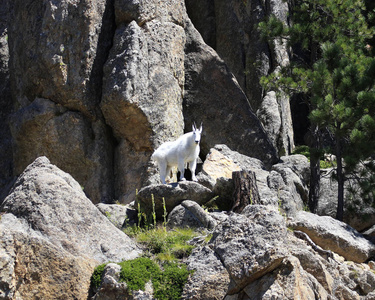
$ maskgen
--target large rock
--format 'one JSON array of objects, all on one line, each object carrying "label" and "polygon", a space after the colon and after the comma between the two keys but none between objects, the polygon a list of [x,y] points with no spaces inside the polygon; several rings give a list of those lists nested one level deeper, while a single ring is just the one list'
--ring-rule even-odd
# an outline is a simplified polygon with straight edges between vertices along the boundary
[{"label": "large rock", "polygon": [[155,172],[155,166],[150,163],[150,157],[154,149],[163,142],[175,139],[184,132],[184,122],[182,112],[182,103],[184,80],[184,61],[185,33],[182,25],[185,15],[184,1],[129,1],[115,0],[116,20],[118,27],[115,33],[114,42],[104,69],[104,81],[101,107],[106,121],[113,130],[115,136],[119,143],[115,151],[115,171],[116,175],[115,192],[115,198],[123,203],[129,203],[135,199],[135,191],[143,186],[157,181],[148,181]]},{"label": "large rock", "polygon": [[91,261],[81,256],[74,255],[56,245],[49,240],[41,236],[40,232],[32,230],[29,224],[11,214],[4,214],[0,221],[0,298],[5,299],[87,299],[90,282],[90,278],[95,264]]},{"label": "large rock", "polygon": [[1,106],[0,115],[0,168],[3,172],[0,172],[0,204],[5,197],[11,185],[10,182],[12,178],[12,147],[11,134],[9,126],[9,116],[12,111],[12,102],[10,86],[9,71],[8,63],[9,61],[9,53],[7,29],[8,25],[9,1],[2,1],[0,4],[0,108]]},{"label": "large rock", "polygon": [[11,120],[14,153],[13,157],[14,167],[13,174],[18,176],[26,166],[39,156],[47,155],[53,163],[76,177],[94,203],[113,200],[113,193],[111,184],[113,171],[111,138],[98,107],[100,100],[102,81],[102,69],[112,42],[114,11],[110,0],[74,2],[69,0],[57,1],[18,1],[9,1],[10,9],[10,19],[18,22],[9,22],[9,49],[10,55],[9,68],[14,106],[16,111]]},{"label": "large rock", "polygon": [[360,263],[366,261],[375,255],[375,245],[366,239],[354,229],[347,224],[327,216],[320,216],[306,212],[301,211],[289,222],[289,226],[295,230],[299,230],[307,233],[312,240],[318,245],[324,249],[333,251],[344,257],[345,259]]},{"label": "large rock", "polygon": [[245,208],[241,215],[233,213],[228,219],[217,226],[214,232],[210,243],[230,275],[231,281],[228,291],[229,294],[236,293],[255,280],[277,268],[288,254],[288,250],[286,246],[287,233],[285,221],[275,208],[258,205],[250,205]]},{"label": "large rock", "polygon": [[281,157],[279,163],[272,166],[271,171],[267,171],[264,165],[260,160],[243,155],[230,149],[225,145],[216,145],[208,154],[202,168],[202,172],[213,180],[213,192],[220,197],[215,200],[218,206],[227,210],[231,209],[233,189],[232,176],[232,172],[240,170],[253,171],[256,176],[256,182],[260,196],[261,204],[277,206],[287,215],[293,216],[297,211],[304,209],[304,203],[307,203],[308,195],[307,183],[309,182],[309,164],[307,158],[301,155],[294,155]]},{"label": "large rock", "polygon": [[[359,192],[361,190],[356,181],[351,179],[348,179],[345,184],[344,195],[344,222],[361,232],[375,225],[375,208],[365,202]],[[317,207],[317,214],[323,216],[330,216],[336,218],[338,197],[338,183],[332,176],[332,169],[327,169],[322,171],[322,174],[320,182],[320,195]]]},{"label": "large rock", "polygon": [[95,265],[110,261],[120,261],[137,257],[141,252],[131,239],[113,225],[100,212],[84,194],[80,185],[69,175],[50,163],[48,159],[43,156],[31,163],[18,179],[9,195],[1,206],[2,215],[0,221],[0,265],[4,266],[1,271],[0,295],[9,294],[10,298],[25,299],[41,298],[46,299],[87,299],[91,275]]},{"label": "large rock", "polygon": [[[239,85],[246,95],[252,107],[259,117],[267,132],[273,145],[281,155],[289,154],[293,150],[294,144],[294,138],[289,100],[285,95],[277,95],[272,91],[266,95],[260,83],[260,78],[274,71],[280,66],[285,66],[289,61],[286,45],[282,43],[275,43],[269,46],[266,41],[260,37],[258,26],[269,14],[275,14],[277,18],[286,23],[289,9],[287,3],[281,0],[273,1],[269,0],[263,1],[253,0],[249,1],[231,0],[225,1],[205,0],[199,1],[187,0],[186,4],[188,13],[194,25],[202,35],[206,43],[215,49],[220,57],[224,60],[238,81]],[[238,151],[248,155],[248,152]],[[233,146],[228,144],[232,148],[237,151]]]},{"label": "large rock", "polygon": [[223,299],[228,289],[230,282],[230,277],[228,272],[220,260],[220,258],[210,247],[205,246],[194,249],[191,255],[187,260],[188,269],[195,272],[190,276],[184,288],[182,299],[202,299],[208,300],[219,299]]},{"label": "large rock", "polygon": [[136,200],[135,206],[136,208],[140,207],[140,210],[150,217],[153,212],[155,212],[158,219],[163,220],[164,213],[170,213],[173,209],[175,207],[180,204],[185,200],[191,200],[201,205],[206,203],[211,199],[213,195],[211,190],[195,182],[187,181],[182,181],[182,182],[171,184],[162,184],[146,186],[139,191]]},{"label": "large rock", "polygon": [[[214,145],[224,143],[234,150],[259,159],[269,166],[277,161],[278,156],[276,150],[269,139],[260,122],[253,111],[246,96],[228,67],[212,48],[206,45],[200,35],[188,19],[185,26],[186,37],[185,56],[185,82],[184,117],[189,125],[194,121],[203,123],[203,131],[201,147],[202,155],[206,155]],[[251,140],[251,147],[248,146]]]},{"label": "large rock", "polygon": [[213,229],[216,225],[216,220],[212,217],[197,203],[193,201],[189,200],[184,200],[181,204],[177,206],[169,213],[168,218],[168,225],[172,227],[193,227],[200,228],[200,227],[204,228]]},{"label": "large rock", "polygon": [[112,201],[113,197],[112,178],[113,174],[112,167],[112,148],[107,129],[104,123],[99,121],[92,122],[81,113],[72,111],[47,99],[36,98],[31,104],[17,111],[12,117],[11,125],[14,147],[14,174],[20,174],[28,164],[32,163],[35,158],[44,155],[48,156],[51,162],[74,176],[84,189],[88,197],[95,203]]},{"label": "large rock", "polygon": [[287,230],[285,221],[274,208],[254,205],[246,207],[242,215],[232,214],[216,228],[212,238],[208,245],[196,248],[187,260],[188,268],[194,271],[184,289],[183,299],[223,299],[228,300],[251,299],[348,299],[372,299],[375,287],[375,277],[369,265],[347,262],[337,254],[333,254],[334,259],[322,256],[303,240],[295,236],[291,230]]},{"label": "large rock", "polygon": [[79,111],[93,119],[100,116],[96,105],[100,102],[102,79],[102,70],[108,51],[111,46],[114,27],[113,20],[114,16],[113,1],[100,0],[79,2],[68,0],[59,1],[25,0],[10,1],[11,20],[17,20],[17,22],[9,22],[9,45],[11,56],[9,67],[12,81],[12,93],[18,105],[22,107],[34,101],[35,97],[45,98],[60,104],[72,110]]}]

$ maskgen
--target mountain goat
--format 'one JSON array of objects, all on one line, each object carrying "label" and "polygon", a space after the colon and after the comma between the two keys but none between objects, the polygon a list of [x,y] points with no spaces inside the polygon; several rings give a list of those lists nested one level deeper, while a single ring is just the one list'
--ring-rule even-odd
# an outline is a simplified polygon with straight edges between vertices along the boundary
[{"label": "mountain goat", "polygon": [[166,176],[170,174],[172,167],[177,166],[180,173],[180,180],[186,180],[184,176],[184,169],[187,162],[189,164],[189,168],[192,174],[192,180],[197,181],[195,174],[196,165],[198,156],[200,151],[200,147],[199,145],[201,137],[202,129],[202,124],[198,130],[194,123],[192,127],[193,131],[185,134],[179,137],[176,141],[163,143],[152,155],[152,159],[158,163],[160,175],[160,178],[163,184],[167,183],[165,180]]}]

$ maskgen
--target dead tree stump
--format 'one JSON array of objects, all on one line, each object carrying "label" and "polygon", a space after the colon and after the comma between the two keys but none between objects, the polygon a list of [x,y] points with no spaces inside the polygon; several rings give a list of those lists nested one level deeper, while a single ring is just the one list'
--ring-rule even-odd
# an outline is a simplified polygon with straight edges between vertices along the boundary
[{"label": "dead tree stump", "polygon": [[254,172],[250,171],[236,171],[232,173],[232,177],[234,185],[233,201],[234,203],[232,208],[232,212],[241,213],[244,208],[248,205],[253,204],[260,204],[260,198],[256,181],[256,176]]}]

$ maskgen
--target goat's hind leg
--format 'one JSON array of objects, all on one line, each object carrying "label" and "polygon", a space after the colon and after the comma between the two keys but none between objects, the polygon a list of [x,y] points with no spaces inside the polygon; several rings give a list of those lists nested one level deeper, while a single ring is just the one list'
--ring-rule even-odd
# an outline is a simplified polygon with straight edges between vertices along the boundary
[{"label": "goat's hind leg", "polygon": [[198,182],[197,181],[199,180],[196,177],[195,173],[196,167],[196,160],[192,160],[194,161],[190,161],[189,164],[189,168],[192,174],[192,181]]}]

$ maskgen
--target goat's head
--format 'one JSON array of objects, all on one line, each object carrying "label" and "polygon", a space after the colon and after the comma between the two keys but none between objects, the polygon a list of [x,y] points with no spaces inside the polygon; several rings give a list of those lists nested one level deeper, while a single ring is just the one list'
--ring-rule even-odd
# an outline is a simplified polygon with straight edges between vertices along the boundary
[{"label": "goat's head", "polygon": [[202,123],[199,129],[197,128],[195,122],[192,126],[193,132],[194,140],[196,144],[200,144],[199,143],[201,139],[202,127]]}]

